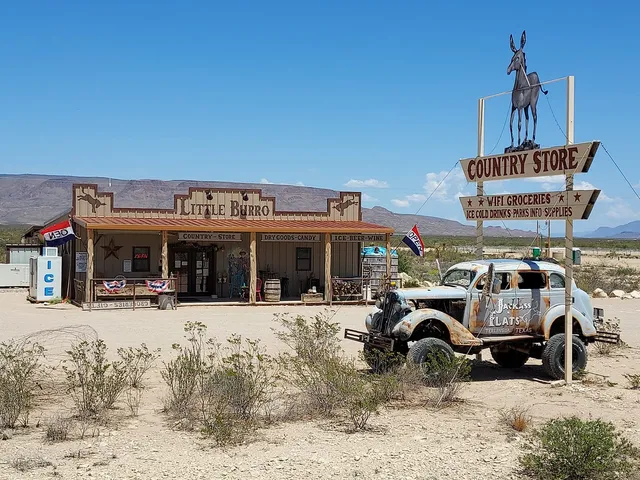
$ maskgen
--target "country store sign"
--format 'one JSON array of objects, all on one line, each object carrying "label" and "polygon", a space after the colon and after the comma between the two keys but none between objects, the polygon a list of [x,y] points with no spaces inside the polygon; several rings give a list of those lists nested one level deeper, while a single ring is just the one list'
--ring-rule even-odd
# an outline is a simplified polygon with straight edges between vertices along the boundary
[{"label": "country store sign", "polygon": [[[601,190],[572,190],[563,191],[524,193],[460,197],[460,201],[467,220],[549,220],[588,219]],[[600,142],[595,141],[586,143],[510,153],[499,155],[473,158],[461,160],[461,164],[468,182],[477,182],[574,174],[588,172]]]}]

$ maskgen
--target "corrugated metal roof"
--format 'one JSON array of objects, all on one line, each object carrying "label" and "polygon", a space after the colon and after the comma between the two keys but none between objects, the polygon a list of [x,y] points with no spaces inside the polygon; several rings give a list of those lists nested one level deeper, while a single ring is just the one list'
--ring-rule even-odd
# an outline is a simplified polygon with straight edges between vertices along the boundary
[{"label": "corrugated metal roof", "polygon": [[308,220],[258,220],[236,219],[202,219],[150,218],[98,217],[75,217],[75,221],[88,228],[104,230],[153,230],[185,231],[258,232],[297,232],[320,233],[394,233],[392,228],[360,221],[330,221]]}]

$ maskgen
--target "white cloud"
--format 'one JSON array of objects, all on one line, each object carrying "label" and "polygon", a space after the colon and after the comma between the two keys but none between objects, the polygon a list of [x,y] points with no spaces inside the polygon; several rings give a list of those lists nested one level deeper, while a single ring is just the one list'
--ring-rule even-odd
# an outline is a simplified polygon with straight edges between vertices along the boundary
[{"label": "white cloud", "polygon": [[264,178],[261,178],[260,182],[258,183],[263,184],[271,184],[274,182],[270,182],[268,179]]},{"label": "white cloud", "polygon": [[624,201],[620,199],[611,200],[615,203],[608,209],[607,214],[608,218],[614,218],[618,220],[622,223],[622,221],[629,221],[640,218],[640,212],[636,208],[632,208],[629,204]]},{"label": "white cloud", "polygon": [[535,177],[524,179],[527,181],[537,183],[561,184],[565,182],[565,175],[554,175],[552,176]]},{"label": "white cloud", "polygon": [[[598,189],[594,185],[589,182],[583,181],[578,182],[574,184],[574,190],[589,190]],[[601,190],[598,197],[598,201],[611,202],[615,200],[608,196]]]},{"label": "white cloud", "polygon": [[303,182],[299,181],[294,185],[301,186],[305,186],[305,184]]},{"label": "white cloud", "polygon": [[409,206],[409,202],[408,200],[396,199],[392,199],[391,201],[395,206],[405,208]]},{"label": "white cloud", "polygon": [[430,172],[426,174],[426,181],[423,187],[427,194],[425,198],[431,195],[433,199],[443,202],[452,202],[461,196],[466,195],[465,191],[468,187],[468,183],[465,178],[464,174],[460,168],[457,168],[447,175],[447,171],[442,171],[438,173]]},{"label": "white cloud", "polygon": [[363,193],[362,196],[362,200],[365,202],[377,202],[380,201],[376,198],[372,196],[367,194],[368,193]]},{"label": "white cloud", "polygon": [[388,188],[388,182],[384,181],[371,178],[372,179],[362,180],[351,179],[344,185],[348,187],[361,188],[369,187],[370,188]]}]

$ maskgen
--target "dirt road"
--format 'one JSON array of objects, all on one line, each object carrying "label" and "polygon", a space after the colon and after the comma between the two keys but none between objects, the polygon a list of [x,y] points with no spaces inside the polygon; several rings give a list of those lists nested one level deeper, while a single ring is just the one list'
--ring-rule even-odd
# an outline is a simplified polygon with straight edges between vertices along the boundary
[{"label": "dirt road", "polygon": [[[505,426],[500,419],[500,409],[512,406],[528,406],[536,424],[553,417],[575,414],[583,418],[598,417],[613,421],[630,438],[640,445],[640,392],[626,389],[625,373],[640,373],[640,300],[594,300],[595,305],[604,307],[608,318],[620,317],[623,339],[631,346],[610,357],[598,357],[591,350],[588,369],[613,383],[554,388],[537,380],[547,380],[538,361],[533,360],[515,372],[498,368],[485,352],[483,362],[474,362],[473,379],[463,391],[464,403],[439,411],[423,408],[386,410],[371,420],[372,430],[354,434],[345,433],[344,426],[326,421],[282,424],[260,432],[258,441],[225,450],[213,448],[210,442],[196,434],[174,430],[160,411],[166,390],[159,377],[159,367],[152,372],[152,388],[146,392],[139,418],[125,417],[91,438],[54,444],[44,443],[44,426],[55,414],[68,413],[64,404],[47,405],[32,416],[33,427],[16,431],[12,439],[0,443],[0,479],[44,478],[56,472],[63,478],[142,479],[176,478],[203,479],[357,478],[439,479],[516,478],[515,467],[523,437]],[[35,331],[71,325],[89,325],[112,350],[145,342],[149,348],[161,348],[163,359],[170,356],[172,343],[181,341],[185,321],[199,321],[207,324],[209,333],[221,340],[232,333],[261,339],[272,354],[283,348],[273,334],[273,313],[315,314],[323,310],[319,307],[183,307],[174,312],[158,310],[83,312],[72,306],[45,307],[27,304],[23,294],[1,293],[0,341],[23,336]],[[343,327],[362,328],[363,318],[371,307],[344,306],[335,309],[335,318]],[[53,464],[22,473],[11,465],[18,457],[39,458]],[[65,339],[58,338],[58,342],[51,340],[52,357],[63,356]],[[353,342],[344,342],[345,351],[355,355],[360,346]]]}]

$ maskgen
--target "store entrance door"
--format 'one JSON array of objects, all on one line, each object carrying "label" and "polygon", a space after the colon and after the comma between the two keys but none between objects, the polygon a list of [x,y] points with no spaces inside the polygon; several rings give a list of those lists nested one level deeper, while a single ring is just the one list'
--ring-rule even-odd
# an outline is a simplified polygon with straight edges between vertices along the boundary
[{"label": "store entrance door", "polygon": [[185,296],[202,296],[215,294],[215,286],[214,277],[215,268],[213,252],[212,248],[176,248],[172,250],[171,272],[178,277],[177,287],[178,295]]}]

